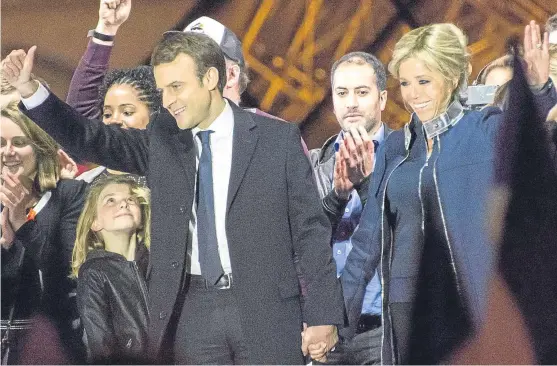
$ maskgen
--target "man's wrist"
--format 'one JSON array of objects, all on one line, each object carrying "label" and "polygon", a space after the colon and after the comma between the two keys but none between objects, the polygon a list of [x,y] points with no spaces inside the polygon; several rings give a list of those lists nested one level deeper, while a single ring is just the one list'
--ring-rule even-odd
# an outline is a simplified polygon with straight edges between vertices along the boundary
[{"label": "man's wrist", "polygon": [[352,190],[348,191],[339,190],[336,188],[333,189],[335,195],[339,198],[343,200],[347,200],[351,197],[350,196]]},{"label": "man's wrist", "polygon": [[38,90],[39,86],[39,82],[35,79],[31,79],[31,80],[25,83],[18,85],[16,89],[17,89],[22,98],[28,98],[32,96]]}]

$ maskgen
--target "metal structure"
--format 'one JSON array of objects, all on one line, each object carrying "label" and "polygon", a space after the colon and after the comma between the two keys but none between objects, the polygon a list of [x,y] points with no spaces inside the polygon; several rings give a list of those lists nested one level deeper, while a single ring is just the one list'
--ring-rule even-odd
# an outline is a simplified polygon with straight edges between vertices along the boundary
[{"label": "metal structure", "polygon": [[[299,123],[308,147],[317,147],[329,136],[337,132],[339,128],[333,113],[330,89],[330,69],[335,60],[347,52],[358,50],[372,52],[387,65],[395,43],[408,30],[430,23],[451,22],[462,28],[468,36],[472,55],[473,77],[487,63],[505,53],[505,40],[512,35],[522,36],[524,27],[531,18],[543,24],[549,16],[557,12],[557,1],[551,0],[262,0],[200,0],[194,1],[156,0],[134,0],[131,18],[119,33],[113,54],[112,67],[128,67],[146,62],[153,47],[162,32],[169,29],[180,29],[199,16],[208,15],[225,24],[242,39],[246,61],[250,68],[251,82],[242,99],[246,105],[255,106],[294,123]],[[85,48],[85,32],[95,25],[97,1],[5,0],[2,5],[2,56],[14,48],[24,48],[36,43],[39,47],[37,66],[38,74],[44,77],[58,94],[63,95],[67,89],[72,71]],[[397,81],[390,77],[387,84],[389,99],[382,118],[394,128],[399,128],[407,121],[409,115],[401,101]]]}]

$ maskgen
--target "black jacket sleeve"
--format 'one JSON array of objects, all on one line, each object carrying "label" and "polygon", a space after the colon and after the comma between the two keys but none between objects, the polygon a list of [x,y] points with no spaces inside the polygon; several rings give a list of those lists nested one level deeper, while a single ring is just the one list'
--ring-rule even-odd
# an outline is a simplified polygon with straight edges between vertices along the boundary
[{"label": "black jacket sleeve", "polygon": [[322,199],[322,204],[324,211],[328,218],[332,228],[332,233],[336,232],[338,225],[344,215],[344,211],[350,199],[345,199],[340,197],[336,194],[334,189],[331,189],[327,195]]},{"label": "black jacket sleeve", "polygon": [[299,259],[300,268],[307,287],[307,294],[304,305],[303,316],[308,325],[344,325],[344,310],[340,284],[336,277],[336,267],[331,255],[330,242],[331,231],[329,222],[321,206],[311,166],[301,147],[299,129],[295,126],[291,126],[288,143],[286,162],[288,184],[289,216],[291,224],[292,240],[294,244],[294,250]]},{"label": "black jacket sleeve", "polygon": [[58,142],[67,152],[81,160],[93,162],[120,171],[145,176],[147,172],[149,139],[147,130],[125,129],[112,125],[105,125],[102,121],[89,119],[83,116],[74,109],[50,92],[48,99],[38,106],[29,110],[20,102],[19,107],[23,112]]}]

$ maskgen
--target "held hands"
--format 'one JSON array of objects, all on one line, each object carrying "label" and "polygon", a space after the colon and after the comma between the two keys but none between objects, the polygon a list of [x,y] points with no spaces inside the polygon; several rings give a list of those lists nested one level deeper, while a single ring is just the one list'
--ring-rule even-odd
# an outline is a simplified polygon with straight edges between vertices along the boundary
[{"label": "held hands", "polygon": [[38,88],[38,82],[33,79],[31,73],[33,68],[36,46],[32,46],[27,53],[21,49],[12,51],[1,63],[2,70],[1,71],[4,77],[12,86],[18,90],[22,97],[30,97]]},{"label": "held hands", "polygon": [[342,198],[347,198],[355,185],[360,183],[372,173],[375,160],[374,145],[367,132],[361,125],[357,128],[353,127],[349,131],[345,132],[344,139],[340,144],[339,150],[336,154],[336,160],[334,176],[335,192]]},{"label": "held hands", "polygon": [[540,85],[546,83],[549,77],[549,37],[547,32],[545,32],[542,39],[540,27],[533,19],[525,28],[524,39],[524,58],[527,64],[527,77],[529,85]]},{"label": "held hands", "polygon": [[304,329],[302,333],[302,351],[305,356],[309,354],[311,358],[323,363],[326,362],[326,354],[335,346],[338,341],[338,332],[336,326],[332,325],[308,326],[304,322]]},{"label": "held hands", "polygon": [[131,0],[101,0],[99,10],[99,19],[96,30],[97,32],[108,35],[115,35],[118,29],[129,17],[131,10]]}]

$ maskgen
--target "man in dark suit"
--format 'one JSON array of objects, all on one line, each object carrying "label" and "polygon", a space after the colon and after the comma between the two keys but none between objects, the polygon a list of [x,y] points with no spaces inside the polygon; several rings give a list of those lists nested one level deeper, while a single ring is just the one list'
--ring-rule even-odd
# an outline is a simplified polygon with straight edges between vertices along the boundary
[{"label": "man in dark suit", "polygon": [[[310,150],[310,157],[322,202],[323,208],[329,218],[333,228],[332,249],[337,268],[337,276],[341,276],[348,256],[352,248],[351,236],[359,223],[367,198],[371,176],[374,168],[376,148],[385,140],[392,130],[381,119],[381,113],[384,109],[387,101],[386,74],[383,64],[373,55],[363,52],[352,52],[343,56],[334,63],[331,72],[331,87],[335,115],[341,128],[341,132],[329,138],[321,149]],[[328,356],[328,364],[381,364],[381,283],[376,273],[367,285],[362,303],[362,311],[352,329],[346,328],[340,334],[349,337]]]},{"label": "man in dark suit", "polygon": [[[226,79],[224,56],[216,43],[205,35],[196,33],[168,32],[157,46],[152,57],[157,85],[162,90],[164,107],[172,114],[162,112],[154,116],[146,130],[122,129],[84,118],[30,77],[35,49],[14,51],[3,61],[2,71],[23,96],[21,109],[76,157],[118,170],[146,176],[152,195],[152,237],[150,283],[150,357],[168,362],[169,351],[174,354],[173,362],[195,364],[269,363],[296,364],[303,362],[302,351],[307,354],[309,345],[325,343],[329,350],[337,341],[336,326],[344,323],[343,301],[329,249],[330,225],[321,208],[310,165],[301,147],[299,130],[296,126],[246,112],[221,96]],[[307,289],[307,296],[301,310],[299,286],[293,261],[294,252],[298,255]],[[302,322],[308,325],[301,337]]]}]

